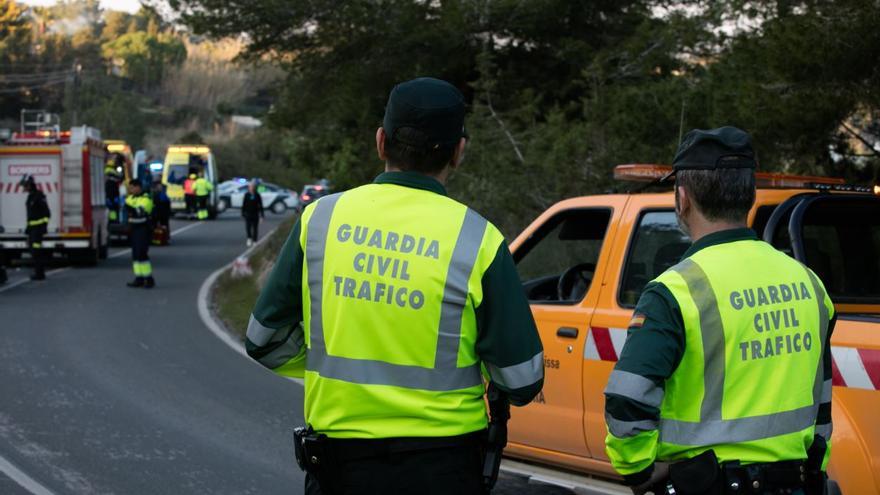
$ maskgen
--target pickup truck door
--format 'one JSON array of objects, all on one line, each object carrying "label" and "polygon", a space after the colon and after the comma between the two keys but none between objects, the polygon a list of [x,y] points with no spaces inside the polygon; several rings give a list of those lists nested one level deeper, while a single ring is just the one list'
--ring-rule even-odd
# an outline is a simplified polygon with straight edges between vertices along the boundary
[{"label": "pickup truck door", "polygon": [[880,459],[876,454],[880,448],[880,424],[877,420],[877,412],[880,408],[880,291],[880,198],[870,195],[838,194],[803,194],[783,203],[771,217],[764,233],[764,240],[809,266],[823,282],[836,307],[838,319],[831,339],[833,382],[832,416],[834,424],[829,475],[838,482],[843,493],[880,493]]},{"label": "pickup truck door", "polygon": [[573,200],[561,203],[544,213],[512,244],[512,251],[539,330],[544,348],[545,381],[543,390],[530,405],[512,410],[510,437],[512,443],[582,458],[591,457],[583,433],[583,348],[591,315],[600,291],[600,281],[608,263],[609,253],[605,240],[615,236],[617,219],[625,204],[625,197],[606,196]]},{"label": "pickup truck door", "polygon": [[605,449],[604,390],[611,372],[623,347],[634,307],[645,285],[668,268],[678,262],[690,244],[690,240],[678,227],[670,196],[666,194],[647,194],[631,197],[622,215],[617,234],[612,240],[611,255],[583,351],[584,414],[584,430],[589,450],[596,460],[607,460]]}]

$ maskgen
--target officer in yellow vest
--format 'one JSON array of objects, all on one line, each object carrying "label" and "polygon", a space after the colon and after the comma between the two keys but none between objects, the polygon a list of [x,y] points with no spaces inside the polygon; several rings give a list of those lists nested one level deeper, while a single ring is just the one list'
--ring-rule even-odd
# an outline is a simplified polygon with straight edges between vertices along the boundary
[{"label": "officer in yellow vest", "polygon": [[505,394],[512,405],[527,405],[543,385],[543,352],[537,331],[503,234],[479,214],[446,195],[445,180],[460,164],[465,143],[463,96],[453,85],[436,79],[422,78],[397,85],[390,94],[383,125],[376,133],[377,152],[387,169],[371,184],[324,197],[306,208],[289,238],[259,298],[248,327],[246,345],[249,355],[280,374],[305,377],[305,421],[310,427],[297,445],[306,473],[306,494],[483,494],[481,447],[487,428],[484,379]]},{"label": "officer in yellow vest", "polygon": [[134,280],[126,284],[130,287],[143,287],[151,290],[155,285],[151,262],[148,254],[153,232],[151,221],[151,215],[154,205],[150,194],[144,192],[140,181],[132,180],[129,184],[129,193],[126,197],[125,204],[130,231],[130,237],[132,252],[133,271],[135,276]]},{"label": "officer in yellow vest", "polygon": [[203,171],[193,184],[193,188],[196,197],[197,211],[197,218],[200,220],[207,220],[209,216],[208,207],[208,197],[214,186],[206,179]]},{"label": "officer in yellow vest", "polygon": [[681,261],[647,285],[635,309],[626,344],[606,387],[607,453],[613,465],[636,493],[821,493],[830,450],[831,418],[831,363],[829,341],[833,325],[834,309],[821,281],[810,269],[760,240],[746,227],[747,215],[755,200],[755,168],[757,163],[749,135],[733,126],[710,130],[694,130],[686,135],[674,159],[676,210],[680,224],[694,241]]}]

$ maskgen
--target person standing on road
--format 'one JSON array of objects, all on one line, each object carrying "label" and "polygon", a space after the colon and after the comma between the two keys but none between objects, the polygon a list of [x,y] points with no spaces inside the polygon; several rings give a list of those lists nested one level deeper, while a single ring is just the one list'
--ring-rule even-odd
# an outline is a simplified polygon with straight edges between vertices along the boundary
[{"label": "person standing on road", "polygon": [[28,193],[26,200],[26,210],[27,224],[25,232],[28,239],[28,245],[34,266],[34,271],[30,278],[32,280],[45,280],[46,252],[42,244],[44,236],[47,232],[51,213],[44,193],[37,188],[33,175],[24,175],[20,183]]},{"label": "person standing on road", "polygon": [[170,240],[170,219],[172,212],[171,202],[165,190],[165,186],[161,182],[161,180],[157,180],[152,183],[152,199],[154,207],[152,217],[154,224],[154,241],[158,243],[163,244]]},{"label": "person standing on road", "polygon": [[248,185],[248,191],[244,195],[241,212],[246,224],[247,246],[252,246],[258,239],[258,227],[261,218],[264,218],[264,210],[261,195],[257,191],[257,186],[255,181],[251,181]]},{"label": "person standing on road", "polygon": [[126,197],[125,204],[130,230],[130,237],[132,252],[133,271],[135,276],[134,280],[126,284],[130,287],[143,287],[149,289],[154,287],[155,283],[152,273],[152,267],[148,253],[150,244],[152,240],[151,214],[154,207],[151,195],[144,192],[140,181],[133,180],[129,182],[129,193]]},{"label": "person standing on road", "polygon": [[755,200],[755,170],[757,163],[749,135],[733,126],[710,130],[693,130],[686,135],[674,158],[676,212],[681,226],[694,241],[681,261],[648,284],[635,309],[625,346],[605,389],[607,429],[606,448],[611,463],[636,493],[666,493],[670,483],[677,493],[822,493],[829,454],[831,427],[831,360],[829,342],[834,324],[834,308],[820,279],[808,268],[759,239],[747,226],[747,216]]},{"label": "person standing on road", "polygon": [[208,197],[214,186],[206,179],[204,171],[202,171],[193,186],[196,197],[197,211],[197,218],[201,221],[207,220],[209,216],[208,207]]},{"label": "person standing on road", "polygon": [[184,197],[186,213],[187,216],[190,220],[196,209],[196,198],[194,186],[197,179],[197,176],[194,168],[190,168],[189,175],[184,181],[183,188],[184,186]]},{"label": "person standing on road", "polygon": [[481,451],[486,437],[487,417],[481,367],[487,372],[490,392],[501,390],[512,405],[526,405],[543,386],[543,349],[506,241],[497,228],[474,211],[446,196],[445,181],[460,166],[466,141],[463,96],[453,85],[437,79],[421,78],[397,85],[390,94],[383,125],[375,132],[378,156],[387,166],[372,184],[324,197],[307,207],[294,227],[257,302],[247,329],[246,352],[265,366],[287,376],[305,376],[305,419],[309,429],[299,433],[298,454],[306,471],[306,494],[484,494]]}]

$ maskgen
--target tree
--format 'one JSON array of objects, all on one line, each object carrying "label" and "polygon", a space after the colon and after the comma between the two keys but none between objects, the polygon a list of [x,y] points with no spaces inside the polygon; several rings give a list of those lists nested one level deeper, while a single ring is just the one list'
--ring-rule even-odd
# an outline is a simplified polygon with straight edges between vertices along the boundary
[{"label": "tree", "polygon": [[142,89],[153,88],[161,81],[167,67],[178,65],[186,59],[186,49],[182,41],[170,34],[163,34],[151,35],[142,31],[138,31],[131,33],[127,33],[102,45],[102,53],[104,57],[110,59],[121,75],[133,80]]}]

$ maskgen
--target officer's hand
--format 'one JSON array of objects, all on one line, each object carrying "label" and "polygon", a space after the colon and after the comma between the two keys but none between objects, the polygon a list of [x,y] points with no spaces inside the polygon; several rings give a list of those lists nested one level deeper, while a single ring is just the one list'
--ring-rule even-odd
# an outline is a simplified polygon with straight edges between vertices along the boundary
[{"label": "officer's hand", "polygon": [[630,487],[634,495],[643,495],[648,492],[651,491],[654,486],[666,480],[669,475],[669,463],[663,462],[656,462],[654,465],[654,470],[649,479],[645,482],[639,485]]}]

